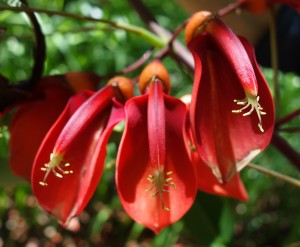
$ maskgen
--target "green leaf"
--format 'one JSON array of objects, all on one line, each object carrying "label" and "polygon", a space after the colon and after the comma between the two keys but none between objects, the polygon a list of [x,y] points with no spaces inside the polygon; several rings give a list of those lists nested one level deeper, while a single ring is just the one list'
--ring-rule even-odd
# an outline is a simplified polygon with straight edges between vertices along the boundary
[{"label": "green leaf", "polygon": [[193,206],[185,216],[184,218],[185,228],[200,244],[205,245],[210,245],[218,237],[220,233],[219,224],[221,217],[224,204],[222,199],[218,197],[200,192],[199,192],[197,196]]},{"label": "green leaf", "polygon": [[104,225],[108,220],[112,212],[111,211],[108,207],[103,207],[97,214],[93,220],[92,219],[91,226],[91,234],[93,234],[101,232]]},{"label": "green leaf", "polygon": [[160,233],[154,237],[152,245],[153,246],[157,247],[174,246],[174,245],[177,241],[183,229],[184,225],[181,221],[179,221],[163,230]]},{"label": "green leaf", "polygon": [[64,0],[53,0],[49,1],[41,0],[28,0],[28,3],[30,7],[40,8],[43,9],[59,11],[63,9],[64,5]]},{"label": "green leaf", "polygon": [[235,221],[232,208],[231,209],[229,199],[225,199],[220,220],[220,226],[219,224],[220,230],[220,236],[222,240],[223,243],[229,243],[231,240],[233,236],[234,232],[234,227]]}]

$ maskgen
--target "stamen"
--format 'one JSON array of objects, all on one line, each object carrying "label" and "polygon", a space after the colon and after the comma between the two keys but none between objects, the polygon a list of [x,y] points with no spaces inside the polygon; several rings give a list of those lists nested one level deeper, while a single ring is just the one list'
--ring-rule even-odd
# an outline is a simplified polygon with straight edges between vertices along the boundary
[{"label": "stamen", "polygon": [[71,170],[65,170],[62,168],[70,166],[70,163],[68,163],[62,164],[63,156],[62,154],[58,155],[53,153],[50,154],[50,159],[49,163],[44,164],[44,167],[41,167],[41,170],[45,172],[45,175],[42,182],[41,180],[39,183],[42,186],[47,186],[46,180],[50,173],[51,172],[58,178],[63,178],[63,175],[67,174],[71,174],[74,172]]},{"label": "stamen", "polygon": [[153,184],[150,188],[146,189],[146,192],[149,192],[156,188],[156,192],[152,194],[151,193],[151,197],[155,197],[158,195],[159,195],[162,205],[162,209],[163,209],[167,211],[171,210],[169,208],[165,206],[163,196],[163,192],[169,192],[171,191],[164,188],[167,187],[171,187],[176,188],[176,186],[174,182],[172,182],[170,181],[174,179],[166,176],[169,176],[174,173],[171,171],[164,173],[164,168],[163,166],[159,166],[159,168],[154,170],[154,171],[153,175],[148,175],[147,180],[152,184]]},{"label": "stamen", "polygon": [[240,113],[247,109],[247,108],[251,107],[250,110],[244,113],[243,112],[243,116],[250,116],[255,109],[259,121],[258,126],[261,132],[264,132],[264,130],[262,126],[262,122],[261,115],[266,115],[266,112],[263,112],[263,109],[259,103],[259,96],[256,97],[248,94],[246,92],[246,98],[241,100],[236,100],[235,98],[234,102],[238,105],[243,105],[243,107],[237,110],[232,110],[232,113]]}]

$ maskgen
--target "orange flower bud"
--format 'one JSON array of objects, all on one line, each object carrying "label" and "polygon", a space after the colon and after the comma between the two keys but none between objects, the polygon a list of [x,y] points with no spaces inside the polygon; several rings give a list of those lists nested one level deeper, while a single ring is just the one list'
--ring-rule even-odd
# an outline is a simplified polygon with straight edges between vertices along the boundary
[{"label": "orange flower bud", "polygon": [[150,82],[156,80],[154,79],[158,79],[162,82],[165,94],[169,94],[170,92],[170,78],[169,74],[167,70],[161,62],[157,60],[154,60],[154,61],[147,65],[142,72],[140,76],[139,83],[139,89],[141,93],[144,93]]},{"label": "orange flower bud", "polygon": [[131,80],[125,77],[120,76],[116,76],[109,80],[107,84],[110,85],[114,86],[117,90],[117,94],[116,96],[123,101],[125,101],[133,97],[134,95],[134,89],[133,84]]},{"label": "orange flower bud", "polygon": [[211,15],[212,17],[212,13],[208,11],[200,11],[191,16],[191,17],[185,29],[185,33],[184,37],[187,45],[195,35],[197,33],[202,31],[201,25],[205,23],[203,22],[208,19]]}]

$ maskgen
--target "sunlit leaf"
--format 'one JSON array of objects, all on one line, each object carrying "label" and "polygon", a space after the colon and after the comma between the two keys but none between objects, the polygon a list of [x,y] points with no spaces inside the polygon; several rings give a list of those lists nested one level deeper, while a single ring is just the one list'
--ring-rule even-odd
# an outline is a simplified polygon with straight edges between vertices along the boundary
[{"label": "sunlit leaf", "polygon": [[39,0],[28,0],[29,4],[29,6],[37,8],[45,9],[50,10],[54,10],[59,11],[63,9],[64,4],[64,0],[53,0],[49,1]]}]

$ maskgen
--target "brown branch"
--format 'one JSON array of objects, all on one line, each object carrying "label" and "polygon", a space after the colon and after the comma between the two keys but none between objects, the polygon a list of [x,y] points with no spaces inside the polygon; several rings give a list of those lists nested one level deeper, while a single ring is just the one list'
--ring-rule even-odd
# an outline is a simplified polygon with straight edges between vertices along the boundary
[{"label": "brown branch", "polygon": [[[148,27],[151,31],[163,38],[174,41],[172,43],[172,47],[173,49],[172,54],[174,54],[173,58],[177,60],[178,58],[180,63],[185,65],[190,71],[194,71],[194,64],[192,56],[190,52],[177,40],[173,40],[173,34],[158,24],[154,17],[147,7],[145,6],[141,0],[127,0],[129,3],[136,11],[139,15],[142,20]],[[164,56],[166,51],[163,51]],[[177,33],[174,35],[178,35]]]},{"label": "brown branch", "polygon": [[271,144],[288,159],[294,166],[300,170],[300,153],[298,152],[284,139],[276,132],[274,132],[272,137]]},{"label": "brown branch", "polygon": [[277,130],[281,132],[296,133],[300,133],[300,127],[288,127],[286,128],[280,128]]},{"label": "brown branch", "polygon": [[36,17],[34,13],[27,11],[29,9],[26,5],[26,0],[22,0],[22,3],[24,11],[27,15],[31,23],[33,30],[35,40],[35,44],[33,56],[34,62],[30,78],[18,84],[10,84],[7,78],[0,76],[0,112],[2,112],[9,107],[20,102],[28,97],[30,93],[29,92],[33,90],[40,80],[43,72],[46,50],[45,39],[40,26]]},{"label": "brown branch", "polygon": [[222,17],[227,15],[241,7],[246,1],[245,0],[243,1],[239,1],[237,0],[237,1],[230,4],[219,10],[217,13],[218,16]]},{"label": "brown branch", "polygon": [[41,30],[41,28],[35,15],[35,14],[30,13],[26,13],[30,20],[32,25],[35,39],[34,56],[34,64],[31,75],[30,79],[28,81],[26,90],[27,89],[33,90],[32,89],[37,85],[41,78],[43,73],[45,58],[46,60],[46,47],[45,38]]},{"label": "brown branch", "polygon": [[282,118],[277,120],[275,126],[275,127],[279,127],[281,125],[286,123],[290,121],[294,118],[300,116],[300,109],[298,109],[290,113]]}]

